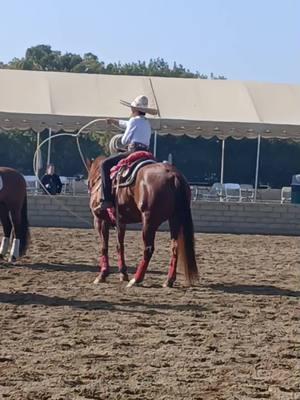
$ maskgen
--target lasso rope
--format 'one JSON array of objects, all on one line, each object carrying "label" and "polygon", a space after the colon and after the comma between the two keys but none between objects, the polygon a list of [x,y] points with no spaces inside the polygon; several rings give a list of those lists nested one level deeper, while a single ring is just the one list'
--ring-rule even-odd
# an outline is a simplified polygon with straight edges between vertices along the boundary
[{"label": "lasso rope", "polygon": [[[38,175],[37,157],[38,153],[44,144],[53,139],[64,136],[73,137],[76,139],[77,147],[82,161],[87,171],[89,171],[79,142],[80,135],[86,128],[98,122],[108,121],[104,118],[100,118],[91,121],[83,126],[76,134],[62,133],[49,137],[44,140],[38,145],[34,154],[33,161],[33,170],[36,178],[38,182],[47,195],[51,196],[51,198],[59,204],[61,208],[62,208],[80,221],[86,224],[91,227],[92,226],[89,221],[81,217],[66,206],[57,198],[51,194],[43,184],[40,179]],[[121,128],[115,124],[111,124],[119,129]]]}]

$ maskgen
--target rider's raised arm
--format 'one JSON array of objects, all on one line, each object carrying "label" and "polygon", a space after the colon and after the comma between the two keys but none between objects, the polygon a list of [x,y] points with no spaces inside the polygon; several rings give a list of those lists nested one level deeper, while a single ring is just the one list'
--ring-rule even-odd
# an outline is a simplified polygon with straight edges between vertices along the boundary
[{"label": "rider's raised arm", "polygon": [[127,124],[126,129],[121,139],[121,143],[124,145],[126,145],[130,143],[132,139],[134,131],[135,131],[136,127],[135,121],[132,117],[129,121],[124,121],[128,123]]}]

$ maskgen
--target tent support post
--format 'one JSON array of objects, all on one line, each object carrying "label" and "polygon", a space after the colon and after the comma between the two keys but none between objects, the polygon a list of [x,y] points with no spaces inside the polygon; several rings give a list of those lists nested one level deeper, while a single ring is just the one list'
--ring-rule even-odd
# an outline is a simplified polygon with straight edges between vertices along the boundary
[{"label": "tent support post", "polygon": [[155,131],[154,134],[154,157],[158,156],[157,155],[157,131]]},{"label": "tent support post", "polygon": [[225,139],[222,139],[222,147],[221,164],[221,168],[220,179],[220,183],[223,184],[224,182],[224,163],[225,147]]},{"label": "tent support post", "polygon": [[258,180],[259,169],[260,153],[261,136],[261,134],[258,135],[257,148],[256,166],[255,177],[255,186],[254,197],[254,201],[255,203],[257,198]]},{"label": "tent support post", "polygon": [[47,161],[47,167],[50,163],[51,159],[51,144],[52,140],[51,138],[52,134],[52,130],[53,129],[49,128],[48,133],[48,137],[50,138],[48,142],[48,146]]},{"label": "tent support post", "polygon": [[[40,156],[39,146],[40,144],[40,132],[37,132],[37,138],[36,149],[37,153],[35,167],[35,172],[36,172],[38,176],[39,174]],[[36,188],[35,194],[39,193],[38,192],[39,187],[39,183],[37,179],[35,181],[35,190]]]}]

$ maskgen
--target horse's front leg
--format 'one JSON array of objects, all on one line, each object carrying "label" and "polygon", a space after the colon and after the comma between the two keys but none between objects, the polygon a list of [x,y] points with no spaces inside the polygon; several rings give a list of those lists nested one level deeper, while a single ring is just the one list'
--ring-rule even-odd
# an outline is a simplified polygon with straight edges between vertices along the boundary
[{"label": "horse's front leg", "polygon": [[137,268],[136,272],[133,279],[132,278],[126,287],[131,287],[142,282],[154,251],[155,235],[158,227],[151,224],[151,218],[148,214],[143,217],[143,236],[144,248],[143,257]]},{"label": "horse's front leg", "polygon": [[105,282],[110,272],[108,253],[109,230],[109,224],[105,221],[101,220],[96,217],[95,218],[95,225],[98,231],[99,236],[101,241],[102,248],[101,249],[99,261],[99,270],[100,270],[98,275],[94,281],[95,284],[98,284],[100,282]]},{"label": "horse's front leg", "polygon": [[0,260],[4,258],[8,251],[10,242],[10,237],[12,229],[12,225],[11,221],[9,217],[9,213],[5,206],[0,204],[0,221],[3,227],[3,231],[4,235],[1,241],[0,250]]},{"label": "horse's front leg", "polygon": [[118,267],[120,279],[121,282],[125,282],[129,281],[127,268],[125,260],[124,242],[126,227],[126,225],[121,224],[119,227],[117,235],[118,237],[117,251],[118,255]]}]

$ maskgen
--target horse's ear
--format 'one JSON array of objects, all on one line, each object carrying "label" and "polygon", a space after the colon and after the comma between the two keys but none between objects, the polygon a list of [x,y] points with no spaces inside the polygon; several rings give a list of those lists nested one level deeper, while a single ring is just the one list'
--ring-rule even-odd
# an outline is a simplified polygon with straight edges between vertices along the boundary
[{"label": "horse's ear", "polygon": [[86,158],[86,165],[88,169],[89,170],[90,170],[92,165],[93,161],[92,159]]}]

